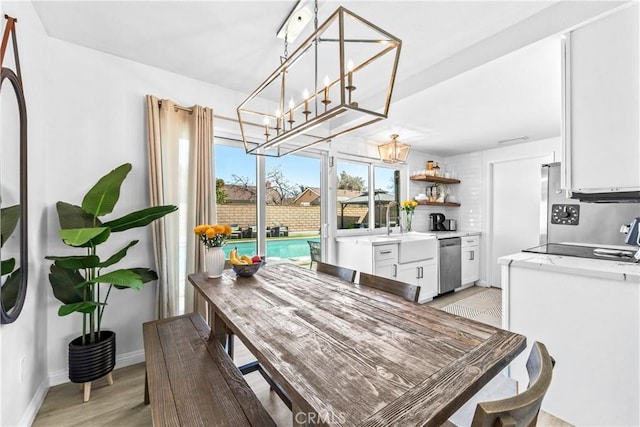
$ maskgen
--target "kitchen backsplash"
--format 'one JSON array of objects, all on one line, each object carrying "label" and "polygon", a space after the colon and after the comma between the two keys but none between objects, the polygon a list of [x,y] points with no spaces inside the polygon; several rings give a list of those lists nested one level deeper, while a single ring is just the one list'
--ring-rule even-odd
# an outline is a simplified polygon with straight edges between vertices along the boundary
[{"label": "kitchen backsplash", "polygon": [[[448,186],[450,193],[456,197],[461,207],[418,206],[415,211],[413,223],[413,231],[429,231],[429,213],[443,213],[447,218],[458,220],[457,229],[467,231],[482,231],[482,168],[482,152],[470,153],[458,156],[448,157],[445,162],[442,157],[413,152],[409,159],[408,172],[425,169],[427,160],[438,162],[442,172],[454,172],[462,183]],[[426,188],[433,185],[427,182],[419,181],[410,181],[409,190],[409,197],[413,198],[420,193],[426,193]]]}]

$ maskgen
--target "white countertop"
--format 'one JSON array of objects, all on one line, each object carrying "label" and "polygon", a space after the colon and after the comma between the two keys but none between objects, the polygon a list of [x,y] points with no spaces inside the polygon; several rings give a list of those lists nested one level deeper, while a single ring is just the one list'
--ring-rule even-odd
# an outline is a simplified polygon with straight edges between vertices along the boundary
[{"label": "white countertop", "polygon": [[442,239],[460,237],[464,237],[477,235],[481,235],[481,232],[475,231],[438,231],[436,232],[427,232],[435,235],[437,239]]},{"label": "white countertop", "polygon": [[640,264],[636,263],[623,262],[564,256],[521,252],[504,257],[498,258],[498,264],[534,269],[540,269],[560,272],[570,274],[598,277],[640,284]]},{"label": "white countertop", "polygon": [[436,239],[436,235],[433,233],[407,232],[409,233],[393,233],[389,235],[384,234],[372,235],[358,235],[337,237],[335,241],[345,243],[351,243],[376,246],[387,244],[397,244],[405,241],[428,240]]},{"label": "white countertop", "polygon": [[374,246],[388,244],[395,244],[400,243],[403,241],[411,240],[413,241],[418,240],[441,239],[479,235],[482,233],[475,231],[451,231],[429,232],[413,232],[401,233],[391,233],[390,235],[382,234],[373,235],[369,234],[363,235],[359,235],[341,236],[336,238],[337,243],[338,242],[364,244]]}]

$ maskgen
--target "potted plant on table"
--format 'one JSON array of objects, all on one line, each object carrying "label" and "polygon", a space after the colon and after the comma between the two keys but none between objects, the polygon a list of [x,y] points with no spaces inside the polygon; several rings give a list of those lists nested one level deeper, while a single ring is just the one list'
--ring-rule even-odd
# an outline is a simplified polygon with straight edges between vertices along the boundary
[{"label": "potted plant on table", "polygon": [[131,164],[126,163],[113,170],[101,178],[85,195],[81,207],[60,201],[56,206],[60,225],[59,236],[66,245],[83,250],[85,254],[70,256],[47,256],[53,263],[50,268],[49,280],[55,297],[64,304],[58,310],[58,316],[64,316],[77,312],[82,314],[82,335],[69,343],[69,377],[72,382],[85,384],[84,400],[88,401],[91,381],[111,373],[115,364],[115,332],[102,330],[102,321],[111,289],[141,289],[144,283],[158,279],[156,272],[148,268],[111,268],[125,257],[129,249],[137,244],[139,240],[134,240],[106,258],[98,256],[97,247],[108,240],[112,234],[147,225],[171,212],[177,210],[177,206],[169,205],[146,208],[103,223],[99,218],[112,212],[120,196],[120,187],[131,169]]}]

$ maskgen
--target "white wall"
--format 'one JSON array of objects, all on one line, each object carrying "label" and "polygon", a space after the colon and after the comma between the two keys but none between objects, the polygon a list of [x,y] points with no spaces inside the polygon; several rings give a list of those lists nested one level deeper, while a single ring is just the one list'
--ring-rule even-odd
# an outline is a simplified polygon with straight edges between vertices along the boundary
[{"label": "white wall", "polygon": [[[0,326],[0,425],[12,426],[26,423],[37,410],[47,388],[48,382],[46,367],[47,341],[46,306],[49,289],[42,260],[46,252],[45,234],[47,225],[44,215],[46,204],[43,189],[47,180],[46,143],[46,131],[42,125],[45,119],[45,67],[46,36],[38,18],[29,3],[2,2],[2,13],[18,18],[16,29],[27,110],[28,130],[28,192],[29,223],[28,240],[28,286],[25,303],[20,317],[13,323]],[[10,41],[3,65],[15,70],[12,46]],[[2,89],[2,96],[12,96],[10,84],[6,81]],[[7,20],[2,19],[4,29]]]}]

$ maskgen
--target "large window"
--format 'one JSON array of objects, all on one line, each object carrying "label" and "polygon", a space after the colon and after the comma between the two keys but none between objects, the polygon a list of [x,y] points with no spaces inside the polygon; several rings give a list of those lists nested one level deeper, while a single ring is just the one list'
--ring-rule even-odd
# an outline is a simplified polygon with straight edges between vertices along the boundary
[{"label": "large window", "polygon": [[369,167],[367,164],[338,160],[336,169],[337,173],[336,198],[337,216],[337,228],[342,229],[365,228],[369,228],[369,201],[368,190],[370,186]]},{"label": "large window", "polygon": [[[396,226],[400,223],[398,218],[399,210],[400,195],[399,180],[399,170],[392,168],[380,166],[374,166],[374,181],[375,191],[374,195],[375,217],[375,228],[386,227],[386,215],[388,209],[389,211],[389,222],[391,226]],[[398,202],[394,206],[389,204],[393,201]]]},{"label": "large window", "polygon": [[256,156],[248,156],[243,148],[219,144],[216,139],[215,152],[216,197],[217,207],[217,219],[218,223],[228,224],[232,227],[233,233],[230,239],[223,249],[227,258],[229,252],[234,246],[238,247],[239,254],[251,256],[257,254],[256,238],[258,233],[257,224]]},{"label": "large window", "polygon": [[[321,214],[321,158],[317,156],[288,155],[280,158],[247,155],[241,146],[223,145],[220,140],[216,140],[215,151],[215,164],[218,222],[230,224],[235,232],[224,248],[226,256],[232,248],[237,247],[239,254],[253,255],[258,254],[257,240],[259,236],[264,240],[266,253],[258,253],[267,256],[269,261],[287,260],[301,264],[309,264],[311,260],[309,241],[320,242]],[[262,181],[256,176],[257,166],[260,161],[264,161],[264,191],[258,191],[257,183]],[[264,209],[265,222],[262,231],[257,228],[260,209]],[[265,201],[260,199],[262,193]]]},{"label": "large window", "polygon": [[337,229],[378,228],[385,227],[387,210],[390,209],[390,224],[395,227],[398,222],[398,204],[390,205],[391,202],[399,202],[400,195],[399,180],[399,170],[392,168],[354,161],[338,160],[336,170],[337,176],[336,195]]}]

